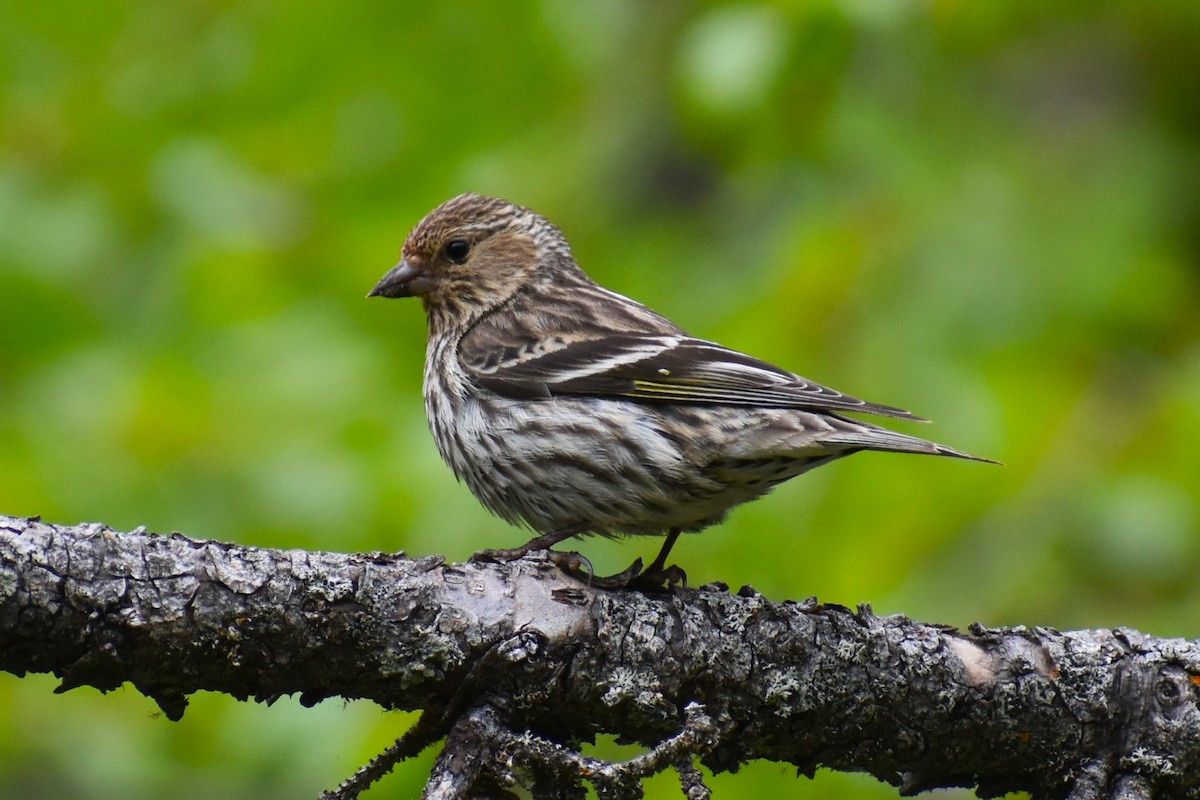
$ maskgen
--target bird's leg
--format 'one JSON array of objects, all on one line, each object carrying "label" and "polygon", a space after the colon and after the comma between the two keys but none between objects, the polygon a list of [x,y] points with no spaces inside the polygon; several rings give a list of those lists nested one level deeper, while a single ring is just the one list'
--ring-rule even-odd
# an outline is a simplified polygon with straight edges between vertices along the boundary
[{"label": "bird's leg", "polygon": [[679,528],[671,528],[667,534],[658,554],[655,559],[645,570],[646,573],[662,573],[666,571],[666,561],[672,548],[680,535],[681,531]]},{"label": "bird's leg", "polygon": [[[520,547],[508,549],[487,549],[476,552],[471,558],[472,561],[506,562],[516,560],[532,552],[544,550],[548,551],[556,544],[575,535],[585,532],[589,529],[586,524],[581,523],[546,533],[534,538]],[[578,554],[560,554],[565,556]]]},{"label": "bird's leg", "polygon": [[634,573],[633,577],[626,582],[626,587],[646,591],[657,592],[678,583],[686,586],[687,576],[683,569],[676,565],[666,566],[667,559],[672,548],[682,531],[677,528],[673,528],[668,531],[664,542],[658,554],[652,563],[644,570]]},{"label": "bird's leg", "polygon": [[595,576],[587,559],[577,552],[562,552],[549,549],[570,537],[589,531],[589,525],[581,523],[547,533],[536,537],[520,547],[507,549],[487,549],[476,552],[470,560],[474,562],[506,562],[519,559],[532,552],[545,551],[549,560],[564,571],[581,579],[598,588],[609,589],[631,588],[648,591],[662,591],[664,587],[679,583],[686,584],[686,573],[678,566],[666,566],[666,560],[681,531],[676,528],[670,530],[656,558],[647,569],[642,569],[642,561],[639,557],[627,569],[615,575],[605,577]]}]

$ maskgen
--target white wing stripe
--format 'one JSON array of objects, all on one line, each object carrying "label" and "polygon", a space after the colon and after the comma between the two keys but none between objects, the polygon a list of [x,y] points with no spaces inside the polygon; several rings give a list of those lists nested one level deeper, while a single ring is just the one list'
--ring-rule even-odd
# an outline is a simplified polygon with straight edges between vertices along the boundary
[{"label": "white wing stripe", "polygon": [[663,337],[659,339],[646,341],[635,348],[630,348],[614,353],[609,357],[584,364],[577,368],[555,373],[552,382],[565,382],[599,373],[602,374],[618,367],[640,362],[669,350],[678,345],[679,337]]},{"label": "white wing stripe", "polygon": [[724,361],[726,362],[710,362],[697,365],[694,369],[694,373],[699,376],[709,376],[717,378],[733,377],[737,375],[742,375],[754,380],[767,382],[771,384],[780,384],[789,382],[784,378],[776,373],[753,366],[736,362]]}]

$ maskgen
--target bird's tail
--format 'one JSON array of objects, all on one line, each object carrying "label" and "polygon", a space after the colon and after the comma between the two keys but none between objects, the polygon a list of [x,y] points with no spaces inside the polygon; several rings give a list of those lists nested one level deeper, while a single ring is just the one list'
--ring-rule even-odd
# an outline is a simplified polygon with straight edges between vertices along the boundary
[{"label": "bird's tail", "polygon": [[832,443],[870,450],[937,455],[999,465],[1000,461],[974,455],[934,442],[866,423],[857,421],[856,429],[841,431],[825,440],[828,443]]}]

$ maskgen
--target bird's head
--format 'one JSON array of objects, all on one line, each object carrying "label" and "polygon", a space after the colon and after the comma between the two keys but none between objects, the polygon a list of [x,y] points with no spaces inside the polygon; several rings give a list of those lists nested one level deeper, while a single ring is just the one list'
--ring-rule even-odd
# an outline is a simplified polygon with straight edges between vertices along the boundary
[{"label": "bird's head", "polygon": [[433,324],[435,317],[459,324],[472,320],[504,302],[528,282],[559,264],[575,265],[568,246],[559,230],[544,218],[530,210],[499,199],[475,194],[463,194],[448,200],[425,216],[405,239],[400,262],[382,277],[367,296],[398,297],[419,296]]}]

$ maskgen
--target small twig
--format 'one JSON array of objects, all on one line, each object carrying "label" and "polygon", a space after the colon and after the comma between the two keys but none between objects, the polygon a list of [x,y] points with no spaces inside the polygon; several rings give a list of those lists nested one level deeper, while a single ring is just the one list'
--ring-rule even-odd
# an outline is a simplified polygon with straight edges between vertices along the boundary
[{"label": "small twig", "polygon": [[1075,777],[1070,791],[1067,796],[1068,800],[1100,800],[1108,796],[1107,786],[1110,776],[1110,770],[1108,766],[1094,762],[1081,768]]},{"label": "small twig", "polygon": [[703,780],[702,774],[689,756],[676,761],[673,765],[679,775],[684,796],[689,800],[711,800],[712,793]]},{"label": "small twig", "polygon": [[[465,796],[471,786],[486,776],[501,784],[511,784],[515,779],[510,769],[513,764],[522,764],[531,769],[589,781],[601,800],[623,800],[642,797],[640,781],[673,765],[679,772],[684,791],[689,800],[707,800],[711,795],[691,760],[692,755],[715,746],[718,728],[701,704],[692,701],[686,708],[686,718],[680,733],[661,742],[647,753],[624,762],[610,762],[586,756],[560,744],[526,732],[518,734],[504,726],[494,708],[487,706],[476,709],[457,723],[434,770],[424,796],[428,800],[448,800]],[[497,765],[503,765],[503,773],[497,772]]]},{"label": "small twig", "polygon": [[700,750],[711,748],[715,743],[717,726],[701,704],[693,701],[685,707],[686,718],[681,731],[674,736],[659,743],[650,752],[621,763],[596,762],[605,766],[598,772],[617,776],[622,773],[635,776],[639,781],[687,758]]},{"label": "small twig", "polygon": [[491,717],[491,708],[486,706],[474,709],[458,721],[447,736],[445,746],[436,761],[422,796],[422,800],[463,800],[477,795],[474,789],[484,776],[484,769],[493,766],[495,746],[495,730],[498,726]]},{"label": "small twig", "polygon": [[1111,796],[1113,800],[1148,800],[1154,796],[1153,791],[1143,776],[1135,774],[1127,774],[1118,777],[1114,782],[1114,786]]},{"label": "small twig", "polygon": [[426,711],[411,728],[390,746],[334,789],[321,794],[318,800],[354,800],[373,784],[391,771],[400,762],[417,755],[443,735],[442,715]]}]

